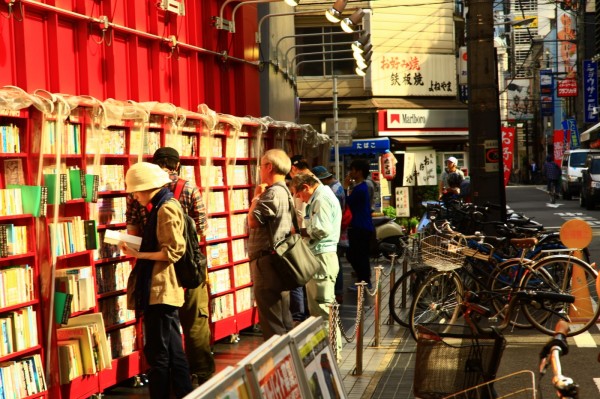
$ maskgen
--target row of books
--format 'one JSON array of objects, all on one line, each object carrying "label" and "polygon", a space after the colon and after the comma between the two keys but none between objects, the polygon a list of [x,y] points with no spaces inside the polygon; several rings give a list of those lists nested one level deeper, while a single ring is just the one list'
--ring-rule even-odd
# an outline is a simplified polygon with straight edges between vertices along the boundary
[{"label": "row of books", "polygon": [[206,240],[214,240],[226,238],[228,237],[227,220],[225,217],[215,217],[213,218],[208,218],[207,223],[207,229],[205,233]]},{"label": "row of books", "polygon": [[17,188],[7,188],[5,189],[0,189],[0,216],[6,216],[19,215],[24,214],[23,207],[23,202],[21,196],[21,190]]},{"label": "row of books", "polygon": [[236,287],[248,284],[252,281],[252,279],[249,262],[243,262],[245,263],[236,264],[234,267],[234,282]]},{"label": "row of books", "polygon": [[227,137],[227,147],[226,156],[229,158],[246,158],[254,156],[253,152],[253,147],[249,146],[249,139],[244,138]]},{"label": "row of books", "polygon": [[235,190],[229,190],[229,196],[230,210],[235,211],[240,211],[249,209],[250,205],[250,197],[248,189],[239,189]]},{"label": "row of books", "polygon": [[232,250],[232,261],[235,262],[248,259],[247,239],[235,239],[237,240],[232,240],[231,244]]},{"label": "row of books", "polygon": [[81,267],[76,267],[56,270],[55,274],[56,286],[55,290],[72,295],[72,299],[69,312],[73,313],[87,310],[95,306],[95,289],[94,279],[91,266],[83,266]]},{"label": "row of books", "polygon": [[104,322],[101,313],[93,313],[74,317],[69,319],[67,326],[59,328],[56,331],[58,341],[57,346],[59,361],[59,368],[61,384],[67,383],[80,376],[85,375],[92,375],[100,371],[108,368],[112,368],[112,356],[105,331]]},{"label": "row of books", "polygon": [[20,130],[18,126],[13,124],[0,126],[0,149],[2,153],[21,153],[20,134]]},{"label": "row of books", "polygon": [[63,154],[76,155],[81,154],[81,128],[79,124],[65,123],[63,132],[62,133],[57,130],[57,121],[46,121],[44,125],[44,131],[42,135],[41,148],[41,154],[56,154],[59,147]]},{"label": "row of books", "polygon": [[212,191],[208,193],[208,197],[206,200],[206,208],[208,213],[216,213],[225,212],[225,199],[223,191]]},{"label": "row of books", "polygon": [[230,214],[231,236],[237,236],[244,235],[248,234],[247,215],[245,214]]},{"label": "row of books", "polygon": [[99,303],[99,308],[103,316],[106,326],[109,327],[130,321],[135,320],[135,311],[127,309],[127,298],[125,294],[102,299]]},{"label": "row of books", "polygon": [[248,287],[243,289],[236,291],[235,295],[236,297],[236,309],[238,313],[251,309],[254,305],[254,300],[253,291],[252,287]]},{"label": "row of books", "polygon": [[99,192],[116,191],[121,191],[125,190],[125,182],[124,165],[120,165],[108,165],[88,166],[87,171],[92,174],[99,175],[98,190]]},{"label": "row of books", "polygon": [[17,266],[13,266],[0,269],[0,309],[16,305],[30,301],[34,299],[33,287],[34,283],[33,274],[33,269],[28,265],[21,265]]},{"label": "row of books", "polygon": [[103,198],[99,198],[97,204],[97,219],[99,224],[103,225],[125,223],[126,221],[126,215],[127,197],[105,197]]},{"label": "row of books", "polygon": [[42,362],[39,353],[32,356],[22,358],[16,361],[9,361],[0,363],[0,399],[19,399],[31,396],[46,391],[47,389]]},{"label": "row of books", "polygon": [[95,220],[82,220],[80,216],[73,216],[60,218],[58,222],[49,223],[48,225],[50,236],[50,242],[56,256],[60,256],[73,253],[81,252],[87,250],[93,250],[97,248],[97,233]]},{"label": "row of books", "polygon": [[121,155],[126,154],[126,131],[120,128],[114,129],[99,129],[95,130],[93,135],[91,127],[88,127],[86,135],[86,154],[104,154]]},{"label": "row of books", "polygon": [[0,357],[12,353],[21,351],[38,345],[37,320],[37,312],[30,306],[10,312],[9,312],[0,317]]},{"label": "row of books", "polygon": [[28,252],[29,243],[27,226],[19,226],[12,224],[0,224],[0,257],[5,257],[15,255],[24,254]]},{"label": "row of books", "polygon": [[44,169],[44,185],[48,187],[47,204],[62,204],[73,199],[85,199],[86,202],[96,202],[97,198],[100,181],[100,177],[96,175],[86,174],[80,169],[64,169],[56,173],[54,168],[48,167]]},{"label": "row of books", "polygon": [[[153,155],[156,150],[161,147],[160,140],[160,131],[145,131],[142,133],[142,129],[135,129],[130,132],[130,148],[129,153],[133,155],[143,154],[146,155]],[[142,134],[143,134],[146,135],[142,141]]]},{"label": "row of books", "polygon": [[96,278],[97,292],[100,294],[126,289],[128,279],[132,269],[132,266],[130,262],[118,262],[96,266]]},{"label": "row of books", "polygon": [[198,138],[196,135],[174,134],[165,134],[165,145],[169,147],[175,148],[181,156],[197,156],[198,153],[196,149],[197,149]]},{"label": "row of books", "polygon": [[126,327],[109,332],[108,337],[109,344],[111,349],[112,357],[115,358],[123,357],[129,355],[137,350],[136,336],[136,330],[134,325]]},{"label": "row of books", "polygon": [[210,303],[211,309],[211,321],[216,322],[223,319],[234,316],[234,299],[233,294],[227,294],[225,295],[219,296],[212,299]]},{"label": "row of books", "polygon": [[228,268],[208,273],[209,281],[210,292],[212,295],[227,291],[231,289],[231,285],[230,272]]},{"label": "row of books", "polygon": [[35,217],[46,216],[47,212],[48,196],[48,188],[45,186],[34,186],[15,184],[8,184],[7,188],[15,191],[15,200],[18,204],[20,200],[20,212],[16,212],[8,215],[23,214],[30,214]]},{"label": "row of books", "polygon": [[206,246],[206,254],[208,262],[208,267],[214,267],[222,265],[229,263],[228,245],[226,242]]}]

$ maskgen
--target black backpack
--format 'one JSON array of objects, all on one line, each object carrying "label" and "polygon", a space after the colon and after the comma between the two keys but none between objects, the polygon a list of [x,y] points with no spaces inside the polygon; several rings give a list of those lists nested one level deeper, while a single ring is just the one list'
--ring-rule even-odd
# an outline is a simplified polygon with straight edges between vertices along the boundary
[{"label": "black backpack", "polygon": [[[207,260],[205,255],[201,252],[197,234],[195,221],[184,211],[184,238],[186,242],[186,250],[180,259],[174,264],[177,277],[182,288],[197,288],[200,284],[206,280],[207,266]],[[178,179],[175,186],[174,197],[179,200],[186,180]]]}]

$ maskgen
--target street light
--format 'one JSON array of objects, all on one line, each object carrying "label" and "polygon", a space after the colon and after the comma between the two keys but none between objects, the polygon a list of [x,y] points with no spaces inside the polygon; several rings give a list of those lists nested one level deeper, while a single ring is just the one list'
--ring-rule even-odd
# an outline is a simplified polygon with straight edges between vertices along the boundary
[{"label": "street light", "polygon": [[348,0],[336,0],[332,7],[330,9],[326,10],[325,15],[328,20],[333,23],[339,23],[341,20],[341,16],[346,6]]},{"label": "street light", "polygon": [[240,0],[227,0],[221,5],[218,17],[213,17],[214,25],[216,29],[226,30],[232,33],[235,33],[235,14],[238,8],[245,5],[252,4],[265,3],[278,2],[285,1],[285,3],[292,7],[297,6],[300,0],[251,0],[240,2],[233,8],[232,12],[231,21],[225,20],[223,16],[225,7],[232,2]]},{"label": "street light", "polygon": [[350,17],[346,18],[340,23],[341,27],[345,32],[349,33],[353,33],[354,31],[354,27],[358,26],[358,25],[362,20],[365,14],[365,12],[361,9],[363,8],[358,8]]}]

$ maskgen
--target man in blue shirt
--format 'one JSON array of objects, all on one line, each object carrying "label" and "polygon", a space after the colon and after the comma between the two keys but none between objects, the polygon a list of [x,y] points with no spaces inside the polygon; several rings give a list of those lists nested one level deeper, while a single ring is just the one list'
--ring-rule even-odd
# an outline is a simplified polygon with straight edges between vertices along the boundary
[{"label": "man in blue shirt", "polygon": [[[307,300],[310,315],[315,317],[322,316],[328,330],[329,306],[335,302],[335,283],[339,268],[337,253],[337,246],[339,239],[342,213],[338,200],[331,189],[322,184],[316,177],[306,174],[297,174],[292,180],[291,186],[295,197],[307,203],[304,221],[305,226],[302,230],[302,235],[308,239],[309,246],[319,261],[320,268],[310,281],[306,285]],[[339,332],[336,336],[337,360],[341,360],[341,336]]]},{"label": "man in blue shirt", "polygon": [[[370,289],[371,287],[370,251],[368,249],[372,240],[374,239],[375,230],[372,219],[371,212],[371,205],[368,186],[365,180],[370,173],[368,161],[361,159],[354,159],[350,165],[350,171],[344,180],[344,188],[350,191],[346,198],[346,202],[350,208],[352,214],[352,218],[348,232],[349,250],[348,248],[347,257],[355,272],[358,282],[364,281]],[[355,285],[348,290],[356,290]]]}]

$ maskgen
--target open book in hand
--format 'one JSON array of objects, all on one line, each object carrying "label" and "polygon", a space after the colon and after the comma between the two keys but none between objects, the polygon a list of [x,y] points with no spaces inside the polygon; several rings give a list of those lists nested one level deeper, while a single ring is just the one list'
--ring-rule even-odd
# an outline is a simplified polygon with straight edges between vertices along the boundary
[{"label": "open book in hand", "polygon": [[119,231],[107,229],[104,236],[104,242],[109,244],[118,245],[121,243],[126,243],[128,247],[132,248],[139,251],[142,239],[141,237],[136,236],[125,233]]}]

